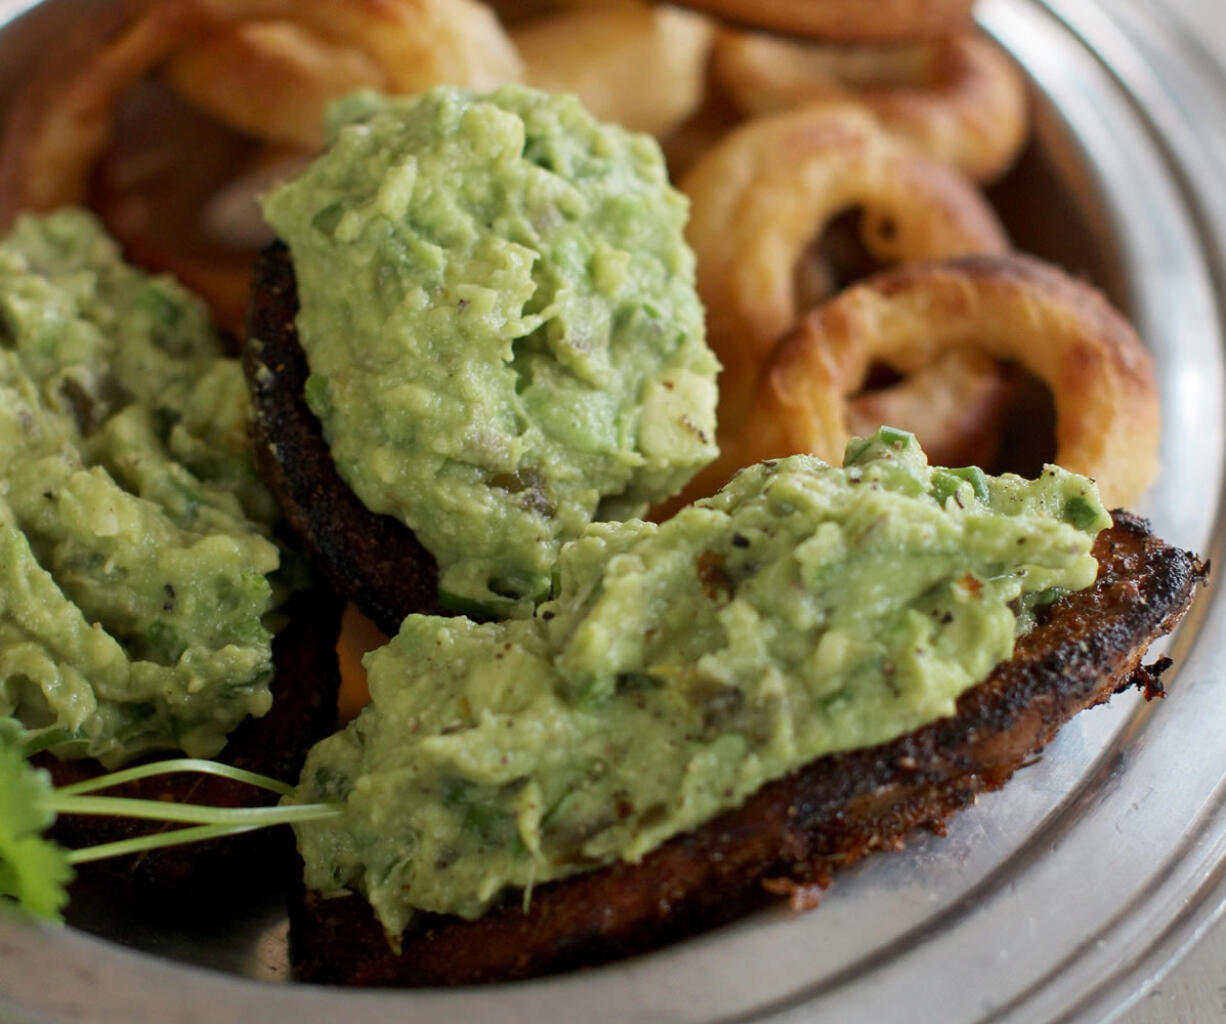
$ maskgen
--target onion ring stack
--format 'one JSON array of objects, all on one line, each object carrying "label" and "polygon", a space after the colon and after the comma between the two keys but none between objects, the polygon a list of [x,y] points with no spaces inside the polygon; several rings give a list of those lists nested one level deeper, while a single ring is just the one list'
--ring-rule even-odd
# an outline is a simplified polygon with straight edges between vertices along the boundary
[{"label": "onion ring stack", "polygon": [[[579,93],[598,115],[663,137],[693,203],[689,239],[698,256],[698,288],[708,308],[710,340],[724,364],[720,416],[725,457],[704,478],[721,482],[736,461],[807,448],[837,458],[848,429],[868,432],[881,421],[915,430],[938,461],[991,462],[1013,385],[1000,360],[1019,362],[1050,384],[1058,402],[1060,458],[1130,496],[1152,471],[1152,456],[1138,456],[1130,479],[1106,438],[1069,410],[1074,380],[1088,407],[1117,407],[1124,372],[1074,375],[1063,363],[986,341],[974,353],[951,331],[946,343],[834,343],[825,318],[881,316],[879,331],[900,337],[904,306],[864,299],[883,284],[910,295],[912,279],[945,279],[926,262],[971,254],[1004,254],[1009,244],[994,214],[965,176],[988,181],[1010,166],[1026,134],[1025,83],[1005,54],[969,23],[971,0],[689,0],[692,6],[741,24],[807,37],[807,42],[712,26],[704,17],[636,0],[499,0],[496,13],[477,0],[130,0],[90,8],[81,28],[16,99],[0,149],[0,229],[17,210],[91,201],[136,261],[175,272],[209,299],[224,325],[241,323],[252,251],[264,240],[252,196],[323,143],[323,111],[328,101],[359,86],[414,93],[440,80],[484,90],[515,79]],[[977,286],[943,291],[953,307],[994,280],[1000,309],[1031,317],[1036,309],[1094,307],[1029,263],[975,262]],[[824,227],[847,209],[862,209],[854,269],[925,260],[924,268],[875,278],[813,314],[780,345],[805,310],[839,286],[829,258],[814,255]],[[1147,398],[1126,436],[1152,453],[1157,423]],[[864,379],[886,364],[905,376],[899,384],[861,395]],[[169,116],[157,118],[158,97],[142,98],[151,79],[172,99]],[[812,386],[825,363],[840,368],[835,382]],[[1071,352],[1112,352],[1074,343],[1057,332]],[[1042,279],[1038,298],[1017,298]]]},{"label": "onion ring stack", "polygon": [[[41,67],[39,75],[15,99],[0,148],[0,230],[22,209],[44,210],[89,200],[90,178],[112,139],[120,106],[142,82],[163,71],[198,105],[221,122],[275,144],[321,138],[323,104],[357,84],[377,84],[390,91],[415,92],[442,81],[484,89],[519,79],[522,69],[517,52],[491,12],[476,0],[141,0],[137,3],[91,5],[75,37]],[[128,199],[144,201],[144,216],[104,217],[109,228],[129,249],[164,255],[150,269],[175,271],[206,297],[228,327],[242,322],[231,259],[200,260],[192,256],[182,238],[163,238],[166,223],[178,223],[143,194],[111,196],[112,207],[131,208]],[[156,146],[146,156],[155,163],[165,158]],[[241,253],[244,278],[253,253]],[[208,166],[212,154],[203,151],[195,159]],[[172,208],[183,197],[166,195]]]},{"label": "onion ring stack", "polygon": [[[485,89],[520,76],[519,58],[490,13],[474,0],[219,0],[145,0],[135,17],[118,18],[111,7],[85,25],[83,36],[59,59],[46,63],[37,85],[18,97],[0,155],[0,221],[6,222],[17,208],[43,209],[84,200],[87,174],[107,140],[116,104],[129,89],[176,55],[219,33],[239,31],[246,22],[292,22],[334,44],[360,48],[384,69],[390,89],[415,92],[441,80]],[[219,111],[260,102],[259,93],[236,95],[212,85]],[[248,48],[269,44],[267,34],[246,40]],[[235,67],[214,68],[215,79],[235,75]],[[207,61],[197,62],[197,72],[209,66]]]},{"label": "onion ring stack", "polygon": [[946,258],[969,253],[1004,252],[1008,241],[987,201],[956,171],[927,157],[883,130],[870,114],[853,104],[823,104],[755,119],[741,126],[697,160],[681,185],[693,203],[687,237],[698,257],[698,291],[707,307],[709,341],[723,364],[720,419],[734,426],[750,394],[762,364],[798,315],[794,270],[813,237],[836,214],[853,207],[863,207],[862,236],[867,249],[882,262]]}]

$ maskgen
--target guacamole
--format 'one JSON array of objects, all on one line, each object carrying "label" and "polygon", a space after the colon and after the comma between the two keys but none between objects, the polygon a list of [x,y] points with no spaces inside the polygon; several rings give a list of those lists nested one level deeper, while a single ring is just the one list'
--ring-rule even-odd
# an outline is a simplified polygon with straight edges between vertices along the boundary
[{"label": "guacamole", "polygon": [[694,289],[694,260],[682,238],[688,204],[670,185],[655,141],[595,122],[573,98],[511,87],[484,97],[443,86],[420,97],[389,99],[362,93],[333,108],[332,145],[307,171],[266,198],[264,214],[291,250],[301,305],[296,327],[310,367],[305,398],[321,422],[338,471],[368,509],[405,521],[439,563],[441,597],[454,607],[501,615],[526,615],[547,593],[559,547],[593,520],[624,518],[678,489],[713,456],[716,360],[705,344],[702,311]]},{"label": "guacamole", "polygon": [[216,754],[240,719],[268,711],[272,668],[268,622],[276,592],[269,576],[280,566],[279,550],[269,537],[275,508],[256,476],[249,452],[247,391],[238,362],[224,358],[203,305],[170,280],[128,268],[92,216],[77,210],[24,218],[0,246],[0,714],[20,720],[36,743],[63,757],[92,756],[111,766],[150,750],[180,749],[198,757]]},{"label": "guacamole", "polygon": [[738,805],[766,782],[827,753],[879,744],[953,712],[956,698],[1008,657],[1035,604],[1094,582],[1092,540],[1110,522],[1090,481],[1049,466],[1037,481],[931,468],[911,435],[886,430],[849,445],[844,469],[802,455],[742,470],[719,494],[658,525],[640,521],[594,525],[561,549],[556,594],[530,619],[483,625],[459,618],[409,616],[391,644],[366,656],[373,702],[346,730],[319,743],[308,756],[297,799],[342,802],[342,817],[296,827],[309,888],[326,892],[350,889],[364,893],[389,931],[399,933],[420,909],[476,917],[502,894],[621,859],[634,861],[666,840]]}]

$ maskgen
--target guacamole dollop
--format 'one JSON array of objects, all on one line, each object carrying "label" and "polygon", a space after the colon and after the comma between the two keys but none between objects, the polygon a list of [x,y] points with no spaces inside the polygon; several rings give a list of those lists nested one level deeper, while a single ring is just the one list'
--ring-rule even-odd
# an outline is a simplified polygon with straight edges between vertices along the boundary
[{"label": "guacamole dollop", "polygon": [[556,595],[530,619],[483,625],[460,618],[409,616],[391,644],[366,656],[373,702],[347,729],[317,745],[308,756],[297,799],[341,802],[340,818],[297,826],[308,887],[325,892],[350,889],[364,893],[389,931],[400,932],[419,910],[478,916],[509,887],[524,888],[621,859],[634,861],[664,841],[738,805],[763,784],[824,754],[879,744],[953,712],[957,697],[1009,657],[1034,605],[1093,583],[1097,567],[1090,551],[1095,534],[1110,523],[1090,481],[1049,466],[1037,480],[931,468],[911,435],[884,431],[849,445],[843,469],[801,455],[743,470],[717,496],[687,507],[666,523],[595,524],[561,550]]},{"label": "guacamole dollop", "polygon": [[240,719],[268,711],[272,668],[268,617],[276,604],[272,575],[281,559],[269,535],[275,507],[255,474],[249,451],[247,392],[239,364],[224,357],[204,306],[167,277],[152,277],[122,263],[117,248],[90,215],[80,211],[62,211],[44,217],[24,216],[0,243],[0,717],[14,716],[42,746],[62,757],[92,756],[110,766],[152,749],[180,749],[198,757],[216,754]]},{"label": "guacamole dollop", "polygon": [[705,344],[702,311],[694,289],[694,260],[682,237],[688,204],[670,185],[655,141],[595,122],[573,98],[510,87],[484,97],[442,86],[418,98],[353,97],[333,109],[330,149],[306,171],[268,196],[264,214],[291,251],[302,306],[296,324],[310,369],[305,398],[320,420],[340,475],[370,510],[404,520],[439,563],[441,597],[452,605],[501,615],[526,614],[547,592],[558,548],[593,520],[623,518],[676,491],[713,455],[716,360]]}]

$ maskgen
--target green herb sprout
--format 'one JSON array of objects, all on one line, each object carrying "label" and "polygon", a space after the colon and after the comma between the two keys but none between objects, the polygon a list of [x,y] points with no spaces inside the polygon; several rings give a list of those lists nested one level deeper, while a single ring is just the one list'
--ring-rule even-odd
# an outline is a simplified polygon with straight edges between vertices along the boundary
[{"label": "green herb sprout", "polygon": [[[73,880],[75,864],[168,846],[239,834],[264,827],[329,817],[339,813],[339,807],[325,803],[247,808],[223,808],[161,801],[97,795],[93,791],[152,776],[188,772],[217,775],[291,797],[295,788],[280,781],[217,762],[185,758],[166,760],[125,769],[55,789],[48,772],[30,764],[20,724],[0,717],[0,912],[18,908],[37,916],[58,920],[68,902],[67,886]],[[60,813],[127,817],[181,823],[188,827],[69,851],[43,835]]]}]

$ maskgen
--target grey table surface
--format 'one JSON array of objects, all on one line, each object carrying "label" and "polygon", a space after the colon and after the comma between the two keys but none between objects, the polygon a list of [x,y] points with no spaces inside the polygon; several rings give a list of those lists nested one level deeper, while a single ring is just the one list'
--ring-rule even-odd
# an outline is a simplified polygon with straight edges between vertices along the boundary
[{"label": "grey table surface", "polygon": [[[1226,918],[1222,918],[1163,979],[1117,1019],[1117,1024],[1213,1024],[1226,1021]],[[1164,0],[1172,15],[1185,18],[1196,28],[1196,34],[1205,46],[1215,51],[1226,66],[1226,0]],[[1207,131],[1226,132],[1226,110],[1216,124],[1205,126]],[[19,6],[18,0],[0,0],[0,15],[6,8]]]}]

